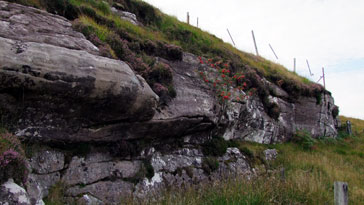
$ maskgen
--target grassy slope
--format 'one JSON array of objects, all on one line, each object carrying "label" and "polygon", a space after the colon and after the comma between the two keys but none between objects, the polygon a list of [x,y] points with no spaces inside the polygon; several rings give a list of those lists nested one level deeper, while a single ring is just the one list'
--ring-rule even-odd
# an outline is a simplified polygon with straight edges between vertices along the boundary
[{"label": "grassy slope", "polygon": [[[248,143],[240,144],[250,151],[256,157],[266,148],[276,148],[279,153],[278,159],[271,165],[265,164],[278,171],[281,167],[285,168],[286,181],[281,181],[279,172],[266,172],[260,173],[261,177],[248,183],[246,180],[233,179],[215,184],[205,186],[198,190],[189,189],[182,191],[168,191],[164,194],[164,198],[156,203],[161,204],[333,204],[334,197],[333,192],[333,185],[334,181],[343,181],[348,182],[349,188],[349,200],[350,204],[361,204],[364,200],[364,134],[363,130],[364,126],[364,120],[351,119],[356,136],[349,137],[344,135],[336,140],[332,139],[322,139],[317,141],[311,150],[304,150],[301,145],[290,143],[274,145],[264,145]],[[256,160],[255,164],[262,167],[262,163]],[[346,117],[341,117],[341,121],[347,119]],[[130,202],[131,205],[136,202]]]}]

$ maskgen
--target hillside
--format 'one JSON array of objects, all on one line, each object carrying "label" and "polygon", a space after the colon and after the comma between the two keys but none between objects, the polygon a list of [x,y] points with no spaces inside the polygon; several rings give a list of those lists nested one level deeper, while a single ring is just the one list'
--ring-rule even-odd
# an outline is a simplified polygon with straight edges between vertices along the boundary
[{"label": "hillside", "polygon": [[339,111],[329,91],[267,60],[239,51],[212,35],[190,26],[162,13],[157,9],[141,1],[128,0],[120,1],[73,0],[26,0],[0,1],[0,113],[1,117],[0,158],[0,199],[15,200],[25,199],[24,204],[60,203],[65,204],[82,203],[117,204],[160,197],[162,191],[172,187],[178,189],[206,183],[214,183],[233,176],[248,180],[259,181],[259,173],[267,170],[270,162],[278,153],[267,148],[284,146],[275,144],[290,141],[302,142],[295,137],[302,136],[311,145],[315,138],[333,139],[337,136],[340,123],[338,117]]}]

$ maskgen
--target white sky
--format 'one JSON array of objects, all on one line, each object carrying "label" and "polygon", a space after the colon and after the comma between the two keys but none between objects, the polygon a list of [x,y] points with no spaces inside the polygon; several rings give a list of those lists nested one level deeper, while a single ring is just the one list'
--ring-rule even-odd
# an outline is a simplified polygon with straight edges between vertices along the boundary
[{"label": "white sky", "polygon": [[[228,28],[235,42],[238,49],[248,52],[255,53],[250,30],[254,30],[259,52],[264,57],[283,65],[289,69],[293,69],[293,58],[297,58],[297,72],[317,82],[321,74],[322,67],[325,67],[327,89],[331,91],[336,103],[340,108],[340,115],[364,119],[364,0],[222,0],[144,0],[159,8],[165,13],[175,16],[182,21],[186,21],[186,12],[190,13],[191,24],[196,25],[197,17],[199,18],[199,27],[230,43],[231,41],[226,30]],[[306,63],[308,58],[314,76],[310,77]],[[269,47],[270,43],[280,59],[276,60]]]}]

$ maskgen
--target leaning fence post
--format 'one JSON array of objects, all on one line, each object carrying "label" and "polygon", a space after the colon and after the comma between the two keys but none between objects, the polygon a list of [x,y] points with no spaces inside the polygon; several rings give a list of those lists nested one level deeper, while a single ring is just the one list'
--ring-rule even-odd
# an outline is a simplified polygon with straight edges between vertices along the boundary
[{"label": "leaning fence post", "polygon": [[231,39],[234,46],[235,46],[235,43],[229,31],[229,29],[227,29],[227,31]]},{"label": "leaning fence post", "polygon": [[337,205],[348,205],[348,184],[346,182],[342,182],[336,181],[334,183],[334,204]]},{"label": "leaning fence post", "polygon": [[270,43],[269,46],[271,49],[277,60],[278,60],[278,57],[275,52],[272,46],[271,45]]},{"label": "leaning fence post", "polygon": [[256,55],[259,56],[258,50],[255,38],[254,32],[252,29],[251,33],[252,31],[252,36],[255,48],[256,52]]}]

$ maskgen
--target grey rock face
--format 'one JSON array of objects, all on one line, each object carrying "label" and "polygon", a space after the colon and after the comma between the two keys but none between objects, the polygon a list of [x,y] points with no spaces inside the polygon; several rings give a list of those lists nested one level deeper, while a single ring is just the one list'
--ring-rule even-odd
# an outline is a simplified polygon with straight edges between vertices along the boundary
[{"label": "grey rock face", "polygon": [[27,193],[26,192],[23,188],[16,184],[14,182],[12,179],[9,179],[9,180],[0,186],[0,204],[3,205],[17,204],[18,205],[29,205],[31,204]]},{"label": "grey rock face", "polygon": [[[0,46],[4,49],[0,50],[0,75],[3,80],[0,84],[1,89],[18,89],[22,87],[28,91],[24,93],[24,102],[27,108],[22,114],[24,118],[21,122],[20,129],[17,134],[24,136],[41,137],[45,140],[95,141],[101,140],[94,129],[81,129],[81,127],[97,125],[113,120],[146,120],[152,118],[158,98],[145,81],[135,76],[129,66],[122,62],[92,55],[86,52],[67,49],[39,43],[27,43],[28,49],[19,55],[13,55],[11,49],[15,42],[11,40],[0,37]],[[93,110],[99,110],[99,113],[89,112]],[[38,105],[39,101],[43,102],[42,106]]]},{"label": "grey rock face", "polygon": [[249,99],[246,104],[232,105],[232,109],[236,108],[233,122],[229,124],[227,131],[224,135],[224,139],[241,139],[261,143],[268,144],[285,141],[291,137],[297,130],[306,130],[314,137],[324,136],[331,137],[335,137],[337,134],[336,126],[338,122],[337,119],[332,116],[332,110],[334,107],[334,102],[332,96],[322,94],[322,99],[326,99],[318,105],[315,98],[302,97],[295,103],[290,103],[279,97],[270,97],[270,100],[274,102],[279,106],[281,111],[278,120],[275,120],[269,117],[265,111],[262,103],[256,98]]},{"label": "grey rock face", "polygon": [[119,204],[124,202],[131,195],[133,187],[133,184],[123,181],[116,181],[112,182],[110,181],[106,181],[104,182],[102,181],[97,183],[85,186],[86,187],[75,187],[68,189],[67,194],[66,192],[67,195],[75,197],[81,194],[90,194],[95,197],[105,202],[107,202],[107,204]]},{"label": "grey rock face", "polygon": [[55,173],[39,175],[35,174],[29,174],[28,177],[26,185],[26,189],[29,196],[31,202],[35,201],[37,205],[38,204],[43,204],[42,199],[47,196],[48,196],[49,192],[49,189],[56,183],[60,180],[60,174],[59,172],[55,172]]},{"label": "grey rock face", "polygon": [[[79,33],[72,30],[70,22],[61,17],[34,9],[1,1],[2,3],[0,18],[1,25],[0,32],[0,74],[1,80],[0,85],[0,90],[7,90],[5,97],[1,102],[0,108],[4,107],[8,117],[19,116],[17,129],[19,136],[46,141],[103,141],[118,140],[114,135],[106,134],[113,131],[98,132],[98,127],[107,125],[111,122],[127,122],[146,121],[153,117],[158,100],[158,96],[153,92],[144,79],[140,76],[136,76],[127,64],[123,62],[102,57],[91,54],[94,50],[90,49],[93,45]],[[5,105],[18,98],[22,100],[10,107]],[[109,139],[105,138],[105,134],[110,135]]]},{"label": "grey rock face", "polygon": [[265,158],[265,160],[270,161],[275,160],[278,154],[277,150],[275,149],[266,149],[268,150],[264,150],[264,153],[263,151]]},{"label": "grey rock face", "polygon": [[94,54],[98,54],[98,48],[91,43],[80,33],[72,30],[72,24],[64,18],[60,16],[51,14],[44,11],[16,4],[8,3],[0,0],[1,7],[0,18],[0,37],[13,39],[20,44],[14,46],[15,52],[20,53],[26,50],[27,46],[26,44],[22,44],[22,42],[35,42],[48,44],[56,46],[79,50],[84,50]]},{"label": "grey rock face", "polygon": [[82,205],[104,205],[104,203],[98,199],[90,195],[86,194],[84,195],[80,198],[77,200],[77,204]]},{"label": "grey rock face", "polygon": [[129,161],[109,161],[105,162],[101,161],[97,162],[98,161],[91,161],[83,158],[73,157],[68,169],[62,179],[66,184],[70,185],[74,185],[78,184],[85,185],[93,183],[98,181],[107,179],[109,180],[115,178],[131,178],[139,171],[141,163],[138,161],[131,162]]},{"label": "grey rock face", "polygon": [[242,155],[238,148],[228,148],[226,152],[223,156],[219,158],[220,164],[218,172],[220,175],[227,176],[238,176],[245,175],[247,176],[252,174],[251,172],[251,168],[247,161],[246,157]]},{"label": "grey rock face", "polygon": [[41,174],[46,174],[58,171],[63,169],[64,167],[64,153],[53,150],[44,150],[39,152],[35,153],[29,161],[32,169],[34,173]]},{"label": "grey rock face", "polygon": [[112,6],[111,10],[113,13],[119,16],[120,16],[120,18],[130,22],[131,23],[135,25],[141,25],[140,21],[139,23],[136,16],[136,15],[132,13],[124,11],[119,10],[113,7]]}]

